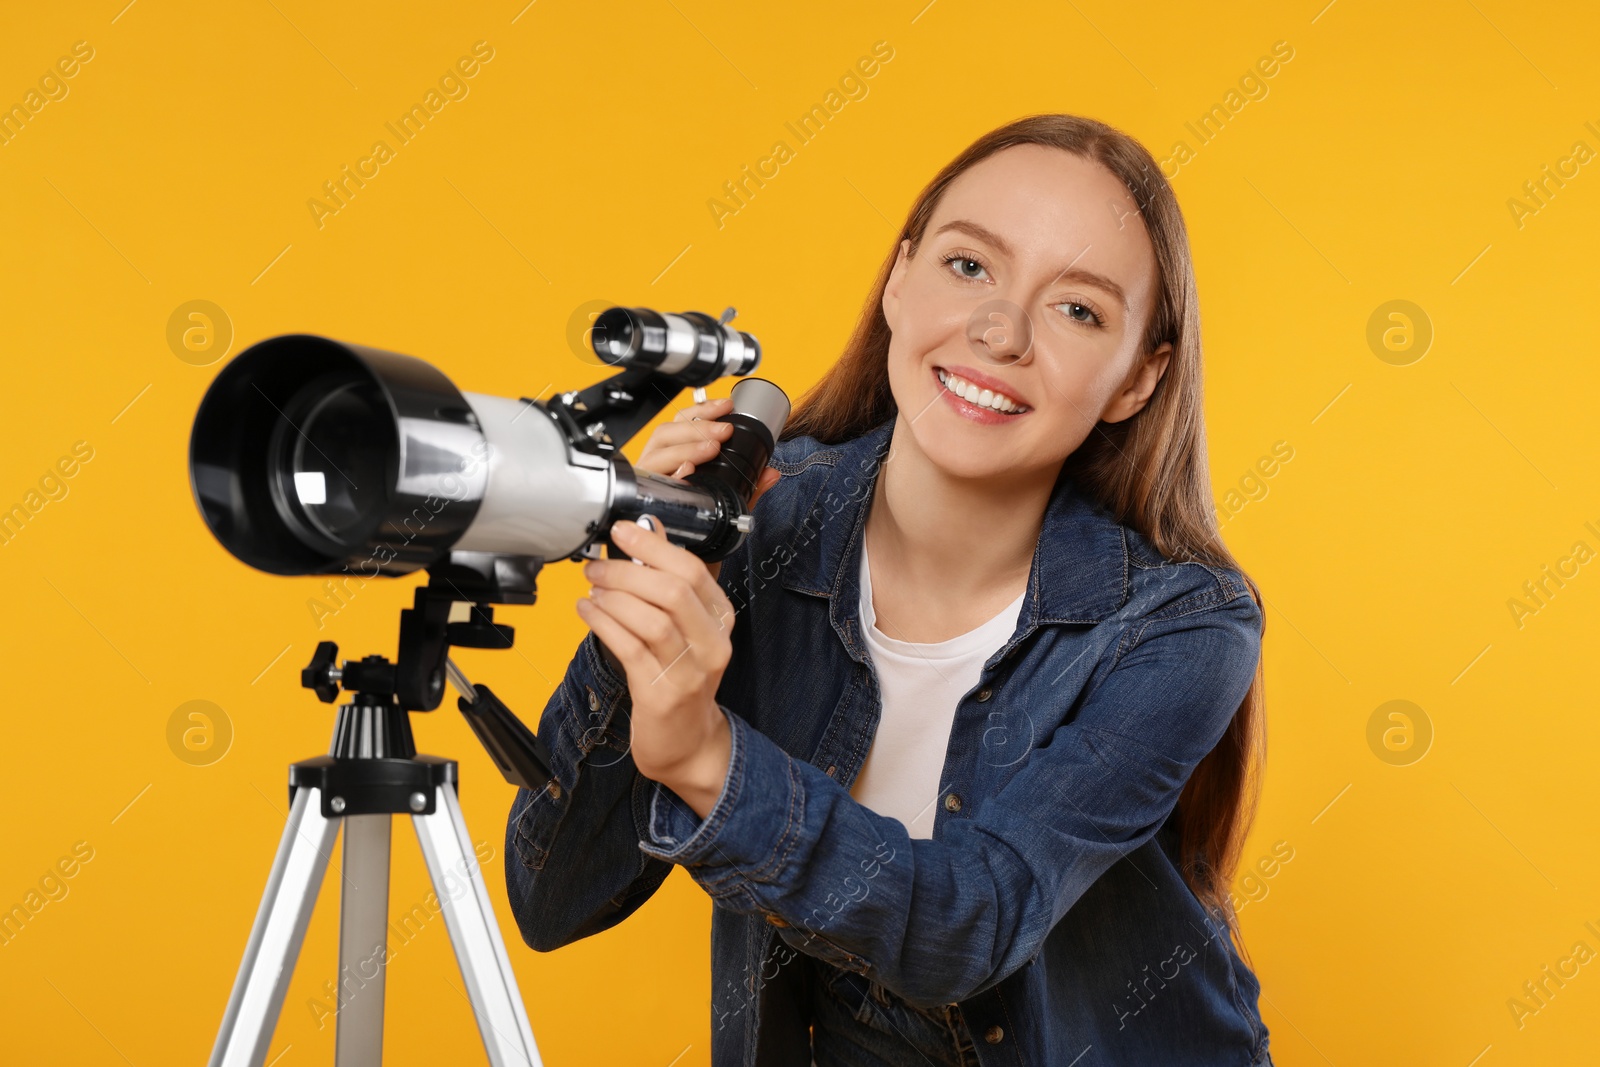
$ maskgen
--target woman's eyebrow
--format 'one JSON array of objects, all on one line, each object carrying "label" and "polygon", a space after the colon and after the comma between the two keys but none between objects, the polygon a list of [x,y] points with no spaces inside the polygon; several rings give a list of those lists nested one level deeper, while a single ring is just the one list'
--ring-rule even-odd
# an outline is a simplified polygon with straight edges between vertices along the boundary
[{"label": "woman's eyebrow", "polygon": [[[1124,289],[1112,279],[1092,270],[1069,265],[1056,276],[1056,280],[1073,281],[1098,287],[1115,298],[1126,310],[1127,300]],[[1008,257],[1014,256],[1013,250],[1004,238],[980,224],[966,220],[954,220],[943,225],[935,232],[935,236],[951,230],[964,233],[978,240],[986,242]]]},{"label": "woman's eyebrow", "polygon": [[1069,266],[1056,275],[1056,281],[1071,281],[1098,287],[1116,299],[1126,311],[1128,304],[1124,289],[1113,280],[1099,273],[1083,268]]},{"label": "woman's eyebrow", "polygon": [[941,227],[935,232],[935,236],[950,230],[955,230],[990,244],[1003,254],[1009,256],[1014,254],[1010,245],[1000,236],[982,225],[967,220],[954,220]]}]

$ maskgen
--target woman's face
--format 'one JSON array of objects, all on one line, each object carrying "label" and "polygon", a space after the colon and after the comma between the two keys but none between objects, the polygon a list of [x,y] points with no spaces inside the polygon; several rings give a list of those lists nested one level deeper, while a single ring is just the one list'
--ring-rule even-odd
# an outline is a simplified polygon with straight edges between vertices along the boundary
[{"label": "woman's face", "polygon": [[969,168],[945,190],[914,256],[904,241],[883,296],[883,310],[892,333],[888,362],[892,395],[918,449],[952,476],[1000,483],[1056,471],[1099,421],[1119,422],[1143,408],[1167,364],[1170,343],[1145,359],[1135,350],[1156,296],[1155,256],[1135,201],[1120,181],[1103,166],[1058,149],[1022,144],[1002,150]]}]

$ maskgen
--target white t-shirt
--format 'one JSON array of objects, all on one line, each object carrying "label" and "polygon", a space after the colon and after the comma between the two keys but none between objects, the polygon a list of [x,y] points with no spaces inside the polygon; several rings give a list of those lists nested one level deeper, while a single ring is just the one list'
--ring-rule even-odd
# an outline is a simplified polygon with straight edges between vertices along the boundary
[{"label": "white t-shirt", "polygon": [[983,663],[1010,638],[1016,626],[1026,591],[989,621],[964,634],[936,643],[911,643],[893,638],[876,629],[867,552],[863,535],[860,571],[860,613],[862,630],[880,686],[882,705],[880,720],[864,766],[849,791],[854,799],[877,813],[901,820],[913,838],[930,838],[944,785],[940,782],[957,703],[980,679]]}]

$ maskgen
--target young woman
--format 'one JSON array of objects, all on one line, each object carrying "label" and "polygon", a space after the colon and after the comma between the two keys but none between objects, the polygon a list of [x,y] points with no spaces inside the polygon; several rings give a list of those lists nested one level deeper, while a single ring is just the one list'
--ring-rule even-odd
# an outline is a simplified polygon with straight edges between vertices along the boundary
[{"label": "young woman", "polygon": [[[631,524],[614,537],[635,559],[586,563],[593,589],[577,610],[590,629],[539,726],[555,757],[556,784],[518,797],[508,825],[509,891],[526,942],[547,951],[621,922],[681,863],[713,899],[713,1064],[1245,1065],[1270,1063],[1255,974],[1237,952],[1228,888],[1253,811],[1263,744],[1259,594],[1217,537],[1204,448],[1197,296],[1185,227],[1173,193],[1147,150],[1119,131],[1087,118],[1043,114],[987,133],[939,173],[916,200],[843,356],[797,406],[762,483],[752,535],[718,568]],[[681,477],[718,451],[726,400],[691,406],[653,434],[637,465]]]}]

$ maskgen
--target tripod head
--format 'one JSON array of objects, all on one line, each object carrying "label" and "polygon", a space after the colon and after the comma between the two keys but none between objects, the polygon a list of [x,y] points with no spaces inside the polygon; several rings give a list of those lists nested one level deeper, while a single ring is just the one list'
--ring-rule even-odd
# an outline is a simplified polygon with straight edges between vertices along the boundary
[{"label": "tripod head", "polygon": [[[514,627],[493,621],[493,602],[509,597],[516,602],[532,603],[535,597],[533,580],[539,568],[536,560],[531,571],[518,576],[518,590],[508,594],[480,575],[476,581],[468,574],[449,574],[449,566],[430,569],[430,582],[415,589],[414,606],[401,611],[399,647],[396,663],[378,654],[337,665],[337,643],[322,641],[301,676],[302,686],[313,690],[324,703],[333,703],[342,689],[356,694],[341,710],[331,755],[337,759],[410,758],[416,754],[407,712],[435,710],[440,703],[447,674],[461,692],[457,705],[508,783],[532,790],[542,789],[552,779],[549,752],[535,734],[483,684],[472,685],[447,657],[450,646],[493,649],[513,647]],[[450,622],[451,607],[459,600],[470,604],[469,619]]]}]

